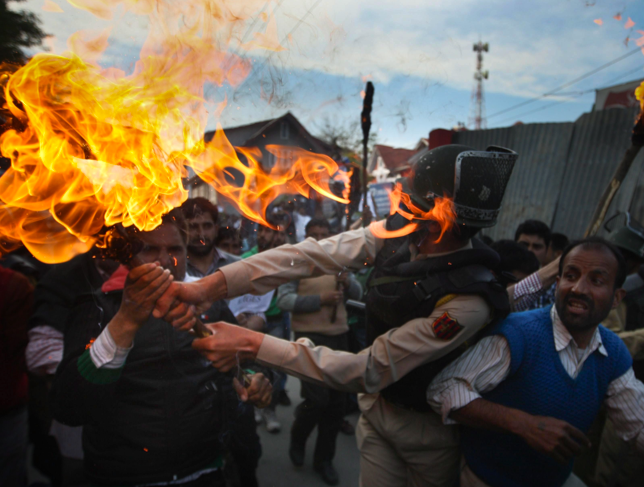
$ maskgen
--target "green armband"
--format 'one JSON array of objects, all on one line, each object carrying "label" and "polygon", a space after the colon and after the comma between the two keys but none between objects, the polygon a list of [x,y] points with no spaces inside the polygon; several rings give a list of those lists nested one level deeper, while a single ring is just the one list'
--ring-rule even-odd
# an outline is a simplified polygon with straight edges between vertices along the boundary
[{"label": "green armband", "polygon": [[92,383],[100,385],[109,384],[115,382],[120,378],[123,368],[123,366],[117,369],[97,368],[91,358],[89,347],[78,359],[77,364],[80,375],[88,381]]}]

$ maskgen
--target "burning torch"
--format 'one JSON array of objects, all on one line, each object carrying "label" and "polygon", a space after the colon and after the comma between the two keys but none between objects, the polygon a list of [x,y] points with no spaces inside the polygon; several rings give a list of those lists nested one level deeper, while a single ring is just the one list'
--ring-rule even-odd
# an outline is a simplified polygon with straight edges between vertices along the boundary
[{"label": "burning torch", "polygon": [[585,238],[596,234],[606,216],[609,207],[630,169],[633,162],[644,144],[644,82],[636,89],[635,94],[640,103],[640,111],[632,131],[631,140],[631,145],[625,153],[622,160],[616,169],[609,183],[605,189],[595,209],[591,222],[584,235]]},{"label": "burning torch", "polygon": [[[368,156],[368,146],[369,134],[371,126],[371,115],[374,91],[374,87],[371,81],[368,81],[366,85],[365,96],[363,102],[363,109],[361,115],[361,124],[363,135],[363,177],[362,192],[364,200],[363,201],[363,212],[367,205],[367,182],[368,176],[367,172]],[[363,220],[363,226],[366,226],[364,219]]]}]

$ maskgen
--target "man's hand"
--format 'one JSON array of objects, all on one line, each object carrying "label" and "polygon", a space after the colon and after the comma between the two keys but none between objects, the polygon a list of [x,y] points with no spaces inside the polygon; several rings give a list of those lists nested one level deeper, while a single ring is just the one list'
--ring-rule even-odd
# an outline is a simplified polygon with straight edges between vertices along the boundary
[{"label": "man's hand", "polygon": [[121,347],[126,348],[130,346],[138,329],[147,321],[154,308],[158,298],[169,289],[173,281],[173,277],[169,270],[165,270],[156,263],[150,263],[138,266],[130,271],[126,279],[123,296],[119,310],[108,325],[111,334],[116,344]]},{"label": "man's hand", "polygon": [[224,372],[229,371],[238,364],[238,361],[251,360],[255,359],[263,340],[264,335],[241,327],[223,322],[218,322],[206,325],[213,333],[211,336],[193,341],[192,347],[202,353],[207,359],[211,361],[216,368]]},{"label": "man's hand", "polygon": [[[264,319],[260,315],[243,313],[236,317],[238,322],[240,326],[255,331],[262,331],[266,324]],[[242,318],[240,321],[240,316]]]},{"label": "man's hand", "polygon": [[333,292],[328,292],[320,294],[320,301],[321,305],[334,306],[341,303],[345,294],[341,291],[331,291]]},{"label": "man's hand", "polygon": [[152,312],[157,301],[169,288],[173,281],[173,276],[169,270],[165,270],[156,263],[144,264],[133,269],[128,274],[123,291],[123,296],[118,313],[131,324],[141,326],[149,317]]},{"label": "man's hand", "polygon": [[526,415],[531,419],[523,422],[519,435],[534,449],[551,457],[560,463],[565,465],[575,456],[580,454],[582,450],[591,446],[591,442],[584,433],[568,423],[551,417]]},{"label": "man's hand", "polygon": [[345,287],[349,286],[348,285],[349,273],[346,271],[341,271],[336,277],[336,282],[340,283]]},{"label": "man's hand", "polygon": [[259,408],[265,408],[270,404],[273,390],[272,386],[269,380],[261,373],[257,373],[250,376],[251,382],[247,388],[244,388],[236,378],[233,379],[233,385],[239,397],[242,402],[249,402]]},{"label": "man's hand", "polygon": [[[207,276],[201,280],[190,283],[186,283],[174,282],[158,300],[154,309],[153,315],[157,318],[162,318],[176,326],[175,320],[183,319],[187,314],[189,305],[194,305],[197,313],[205,312],[211,305],[215,301],[227,297],[227,287],[225,278],[221,272],[215,272],[214,274]],[[179,302],[184,303],[183,307],[178,305]]]}]

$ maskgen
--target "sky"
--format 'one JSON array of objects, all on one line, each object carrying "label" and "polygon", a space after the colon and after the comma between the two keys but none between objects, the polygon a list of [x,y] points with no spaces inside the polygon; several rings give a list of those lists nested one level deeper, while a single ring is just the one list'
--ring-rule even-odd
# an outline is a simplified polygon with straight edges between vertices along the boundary
[{"label": "sky", "polygon": [[[644,11],[640,0],[541,0],[534,2],[503,0],[279,0],[269,2],[235,0],[247,17],[242,40],[245,46],[255,38],[255,33],[273,34],[284,49],[277,52],[230,46],[252,64],[251,74],[241,85],[208,89],[214,100],[227,99],[227,106],[218,118],[211,117],[207,128],[234,126],[271,118],[290,111],[315,135],[327,122],[345,128],[360,117],[362,102],[361,93],[367,80],[374,82],[375,92],[372,120],[378,143],[411,148],[434,128],[451,128],[459,122],[469,124],[472,114],[472,95],[476,57],[471,46],[480,40],[489,43],[489,52],[484,53],[484,69],[490,72],[484,84],[488,128],[508,126],[520,120],[525,123],[573,121],[593,107],[594,89],[644,77],[644,52],[638,52],[553,96],[546,97],[522,107],[496,115],[506,109],[539,96],[639,47],[644,47]],[[13,8],[31,10],[41,18],[43,30],[53,36],[45,43],[56,55],[67,51],[67,37],[81,29],[97,34],[110,26],[109,45],[98,62],[103,68],[116,67],[131,72],[147,33],[147,18],[120,11],[108,22],[61,0],[29,0],[13,4]],[[97,5],[108,0],[82,0]]]}]

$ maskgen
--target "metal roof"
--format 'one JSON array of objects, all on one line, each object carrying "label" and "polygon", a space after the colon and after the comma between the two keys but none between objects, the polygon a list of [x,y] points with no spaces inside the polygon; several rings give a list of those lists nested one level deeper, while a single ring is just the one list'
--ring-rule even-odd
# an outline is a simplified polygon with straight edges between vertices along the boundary
[{"label": "metal roof", "polygon": [[[497,226],[483,232],[494,239],[513,238],[516,227],[525,219],[539,219],[550,225],[553,231],[561,232],[572,238],[582,237],[600,196],[630,143],[630,135],[638,109],[610,109],[582,115],[576,122],[560,123],[526,124],[499,129],[454,132],[453,142],[483,149],[490,145],[497,145],[513,149],[520,155],[507,188]],[[643,154],[639,155],[608,213],[609,217],[621,210],[631,209],[634,217],[640,221],[644,220],[644,176],[641,172]]]}]

